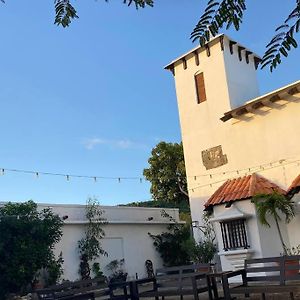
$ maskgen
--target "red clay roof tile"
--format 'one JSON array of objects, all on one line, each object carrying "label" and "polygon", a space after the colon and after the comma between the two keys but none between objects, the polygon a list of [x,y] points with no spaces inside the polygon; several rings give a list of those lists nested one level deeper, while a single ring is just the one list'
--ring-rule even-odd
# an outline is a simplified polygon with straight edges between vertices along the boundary
[{"label": "red clay roof tile", "polygon": [[294,180],[291,185],[288,189],[289,190],[286,192],[291,193],[294,191],[298,190],[300,187],[300,175],[298,175]]},{"label": "red clay roof tile", "polygon": [[[258,175],[254,173],[254,174],[234,179],[228,180],[220,187],[216,191],[208,200],[205,204],[205,207],[212,206],[219,204],[240,200],[247,199],[252,197],[257,194],[270,194],[275,191],[281,194],[286,194],[286,191],[282,189],[277,185]],[[298,183],[300,187],[300,174]]]}]

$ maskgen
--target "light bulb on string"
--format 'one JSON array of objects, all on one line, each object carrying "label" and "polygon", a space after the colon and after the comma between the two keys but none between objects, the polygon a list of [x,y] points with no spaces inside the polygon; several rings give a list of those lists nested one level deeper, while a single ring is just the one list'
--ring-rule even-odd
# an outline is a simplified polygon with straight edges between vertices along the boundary
[{"label": "light bulb on string", "polygon": [[67,181],[71,180],[70,179],[69,175],[66,175],[66,176]]},{"label": "light bulb on string", "polygon": [[97,180],[97,177],[94,177],[94,181],[96,184]]},{"label": "light bulb on string", "polygon": [[121,178],[118,178],[118,183],[121,183]]},{"label": "light bulb on string", "polygon": [[35,173],[37,180],[39,177],[39,173],[37,172]]}]

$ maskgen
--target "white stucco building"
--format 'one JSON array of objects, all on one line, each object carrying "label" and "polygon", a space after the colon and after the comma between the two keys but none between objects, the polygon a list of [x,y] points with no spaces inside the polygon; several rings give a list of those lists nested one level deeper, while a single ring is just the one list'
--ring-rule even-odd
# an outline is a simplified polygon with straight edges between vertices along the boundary
[{"label": "white stucco building", "polygon": [[[116,259],[125,261],[124,268],[128,275],[127,279],[142,278],[147,277],[145,262],[147,260],[151,260],[153,264],[154,270],[163,266],[162,260],[153,245],[153,239],[147,234],[150,233],[156,235],[161,233],[167,231],[167,226],[172,222],[161,214],[163,210],[176,221],[180,224],[179,215],[179,210],[170,208],[152,208],[136,207],[114,206],[101,206],[104,212],[102,216],[107,222],[103,226],[105,233],[105,237],[101,240],[102,248],[107,252],[108,256],[101,256],[96,262],[100,263],[101,269],[105,275],[110,275],[108,270],[104,267],[111,261]],[[38,204],[38,210],[50,207],[54,213],[58,214],[62,218],[64,217],[63,235],[60,242],[55,246],[55,253],[57,257],[62,252],[64,263],[63,267],[64,271],[62,279],[69,280],[75,280],[80,279],[79,270],[79,262],[78,241],[85,236],[85,227],[88,222],[85,216],[85,205],[55,204]],[[92,278],[95,275],[91,274]]]},{"label": "white stucco building", "polygon": [[[255,207],[250,198],[257,193],[270,193],[275,189],[285,193],[289,189],[289,193],[299,191],[300,181],[290,188],[293,181],[300,173],[300,81],[295,82],[264,95],[260,95],[256,74],[260,58],[254,52],[225,35],[220,35],[213,39],[203,47],[199,46],[176,59],[165,67],[174,74],[182,135],[192,216],[192,220],[201,224],[204,207],[212,209],[222,267],[226,270],[240,267],[245,257],[263,257],[279,255],[282,249],[273,226],[269,229],[260,225],[256,217]],[[300,244],[300,214],[287,226],[283,222],[281,226],[287,245],[292,246]],[[233,228],[234,236],[227,236],[228,227]],[[200,231],[195,228],[194,235],[198,236]],[[295,195],[296,208],[299,201]]]}]

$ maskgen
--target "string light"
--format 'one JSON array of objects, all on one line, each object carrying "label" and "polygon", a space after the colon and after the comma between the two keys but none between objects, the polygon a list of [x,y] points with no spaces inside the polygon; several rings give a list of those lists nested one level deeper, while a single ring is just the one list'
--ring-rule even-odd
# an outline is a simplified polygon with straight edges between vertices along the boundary
[{"label": "string light", "polygon": [[[286,180],[285,167],[286,165],[295,164],[300,165],[300,160],[290,161],[291,162],[286,162],[286,160],[281,160],[277,162],[281,164],[279,165],[273,165],[269,167],[265,167],[259,166],[257,167],[262,167],[262,171],[270,169],[278,168],[281,167],[283,171],[283,174],[285,178],[285,182]],[[228,180],[234,179],[237,177],[230,177],[232,178],[227,178],[217,181],[210,183],[209,183],[202,185],[196,186],[190,189],[188,189],[188,191],[192,190],[194,192],[195,189],[197,189],[208,186],[211,186],[211,184],[215,184],[224,182]],[[268,166],[269,164],[269,163],[265,165],[263,166]],[[250,167],[249,170],[251,169]],[[245,174],[246,176],[246,173]]]},{"label": "string light", "polygon": [[[25,170],[19,169],[4,168],[0,168],[0,175],[4,175],[8,172],[24,173],[29,174],[33,174],[38,178],[43,175],[52,176],[58,176],[65,177],[68,181],[72,178],[92,179],[96,183],[98,179],[115,180],[121,184],[121,180],[136,180],[143,184],[143,177],[114,177],[96,176],[78,175],[74,174],[58,173],[45,172]],[[300,159],[292,161],[285,159],[275,161],[266,163],[266,164],[236,170],[224,171],[217,173],[202,174],[198,175],[189,176],[183,177],[185,176],[177,176],[173,179],[192,177],[196,181],[199,177],[203,176],[208,176],[212,179],[214,176],[221,175],[232,174],[236,173],[239,174],[243,173],[246,174],[251,172],[254,173],[254,170],[266,170],[271,168],[275,168],[286,164],[295,163],[300,167]]]}]

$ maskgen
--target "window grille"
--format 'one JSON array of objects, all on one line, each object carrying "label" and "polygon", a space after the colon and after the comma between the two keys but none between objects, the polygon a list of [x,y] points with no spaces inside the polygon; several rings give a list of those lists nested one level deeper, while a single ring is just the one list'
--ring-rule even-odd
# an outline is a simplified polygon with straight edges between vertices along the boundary
[{"label": "window grille", "polygon": [[233,220],[220,222],[224,249],[225,251],[239,249],[245,249],[249,248],[249,244],[248,244],[246,231],[245,224],[245,219],[236,219],[238,220]]}]

